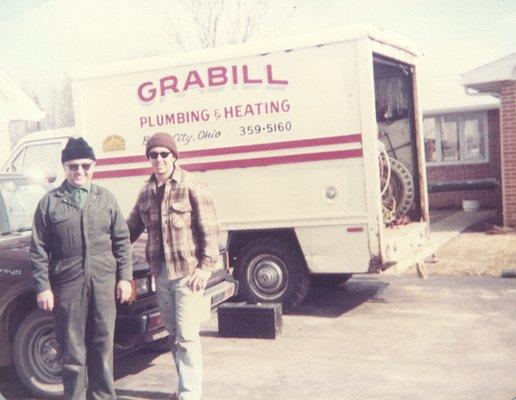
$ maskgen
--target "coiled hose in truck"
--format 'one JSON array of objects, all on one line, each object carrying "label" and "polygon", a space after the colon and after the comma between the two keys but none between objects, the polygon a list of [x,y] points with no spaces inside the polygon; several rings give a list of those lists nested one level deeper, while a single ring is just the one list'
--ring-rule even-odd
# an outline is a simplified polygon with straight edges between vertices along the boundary
[{"label": "coiled hose in truck", "polygon": [[382,205],[382,211],[384,223],[389,224],[402,216],[406,215],[413,205],[414,199],[414,184],[412,175],[407,167],[402,163],[396,159],[388,156],[387,152],[383,143],[379,141],[379,156],[380,178]]}]

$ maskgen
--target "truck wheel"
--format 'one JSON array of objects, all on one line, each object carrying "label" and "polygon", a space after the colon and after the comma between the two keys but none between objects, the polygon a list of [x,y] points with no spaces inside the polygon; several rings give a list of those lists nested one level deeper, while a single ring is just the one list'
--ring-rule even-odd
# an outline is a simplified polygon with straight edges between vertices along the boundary
[{"label": "truck wheel", "polygon": [[14,341],[13,356],[16,370],[21,381],[28,389],[38,396],[46,398],[58,398],[62,395],[64,391],[60,374],[62,366],[60,356],[60,349],[55,335],[52,315],[50,313],[37,309],[28,314],[26,318],[21,323],[15,335]]},{"label": "truck wheel", "polygon": [[170,336],[166,336],[166,337],[158,339],[148,343],[144,347],[146,351],[154,353],[163,353],[170,352],[171,350],[170,340]]},{"label": "truck wheel", "polygon": [[297,251],[283,241],[275,238],[260,238],[250,242],[238,252],[235,268],[235,275],[240,284],[239,296],[250,302],[262,302],[269,303],[273,302],[282,303],[283,311],[287,312],[303,301],[309,289],[310,277],[305,267],[304,262]]}]

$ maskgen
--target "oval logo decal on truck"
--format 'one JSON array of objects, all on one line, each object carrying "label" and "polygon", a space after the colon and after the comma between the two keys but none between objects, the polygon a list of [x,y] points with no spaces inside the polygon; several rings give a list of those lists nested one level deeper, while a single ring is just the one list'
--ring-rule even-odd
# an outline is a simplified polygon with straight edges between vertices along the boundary
[{"label": "oval logo decal on truck", "polygon": [[109,135],[103,142],[103,152],[106,152],[121,151],[125,150],[125,142],[124,138],[118,135]]}]

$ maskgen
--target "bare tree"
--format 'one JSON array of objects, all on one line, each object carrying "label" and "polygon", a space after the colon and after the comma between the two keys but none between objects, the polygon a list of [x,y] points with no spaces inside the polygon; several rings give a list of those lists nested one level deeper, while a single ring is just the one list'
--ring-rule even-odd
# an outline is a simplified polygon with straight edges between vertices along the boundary
[{"label": "bare tree", "polygon": [[269,4],[264,0],[258,0],[256,1],[248,1],[244,2],[240,1],[236,4],[236,8],[235,13],[228,15],[229,27],[227,39],[227,42],[231,44],[248,41],[257,30],[257,29],[266,19],[269,9]]},{"label": "bare tree", "polygon": [[[272,0],[181,0],[181,1],[161,3],[165,22],[165,31],[171,41],[179,50],[183,51],[197,47],[206,48],[215,47],[226,44],[233,44],[246,42],[253,37],[265,37],[279,33],[285,27],[287,22],[293,15],[296,9],[295,0],[281,3],[284,7],[272,7]],[[191,41],[191,37],[196,37],[197,43]],[[176,7],[171,11],[172,6]]]},{"label": "bare tree", "polygon": [[210,47],[215,47],[217,43],[217,37],[219,24],[224,8],[224,0],[209,0],[203,3],[201,0],[192,0],[185,4],[193,21],[199,30],[199,40],[203,48]]},{"label": "bare tree", "polygon": [[[169,49],[158,46],[160,38],[151,38],[146,49],[127,48],[126,55],[127,59],[148,56],[154,56],[168,52],[191,50],[197,48],[207,48],[230,44],[242,43],[254,38],[263,38],[280,34],[296,11],[296,0],[223,0],[148,0],[147,6],[158,4],[164,19],[164,32],[170,43]],[[47,114],[47,118],[39,122],[14,122],[9,125],[11,144],[15,143],[25,134],[33,131],[73,126],[74,122],[72,92],[70,78],[63,72],[28,67],[4,66],[15,81]]]}]

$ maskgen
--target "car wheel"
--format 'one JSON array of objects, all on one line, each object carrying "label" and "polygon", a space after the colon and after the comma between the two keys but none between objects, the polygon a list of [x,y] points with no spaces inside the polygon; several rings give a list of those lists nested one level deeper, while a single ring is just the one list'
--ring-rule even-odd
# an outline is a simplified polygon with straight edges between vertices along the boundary
[{"label": "car wheel", "polygon": [[21,381],[28,389],[38,396],[49,398],[57,398],[63,395],[63,387],[60,374],[62,366],[60,354],[60,348],[57,342],[54,329],[53,318],[51,314],[38,309],[29,313],[19,326],[14,339],[13,356],[16,370]]},{"label": "car wheel", "polygon": [[250,242],[242,248],[238,254],[235,269],[235,275],[240,284],[239,291],[239,296],[246,300],[251,302],[282,303],[283,311],[289,311],[301,302],[305,297],[309,289],[310,277],[305,266],[304,260],[300,257],[299,252],[294,249],[287,242],[274,238],[259,238]]}]

